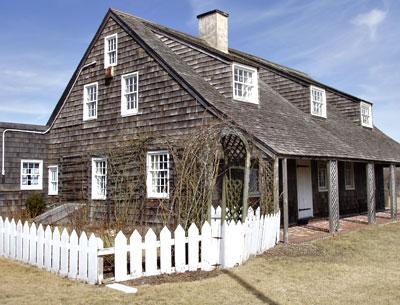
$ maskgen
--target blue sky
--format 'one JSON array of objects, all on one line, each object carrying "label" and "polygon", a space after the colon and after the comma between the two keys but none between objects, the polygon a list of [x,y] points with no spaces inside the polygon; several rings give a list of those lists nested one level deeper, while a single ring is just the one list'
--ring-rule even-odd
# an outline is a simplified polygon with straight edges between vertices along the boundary
[{"label": "blue sky", "polygon": [[229,42],[230,46],[303,71],[322,82],[374,103],[374,117],[376,125],[389,135],[400,141],[399,107],[400,89],[400,0],[267,0],[254,1],[210,0],[149,0],[145,1],[65,0],[44,0],[26,1],[17,0],[0,2],[0,24],[2,45],[0,51],[0,121],[45,124],[80,59],[109,7],[113,7],[182,31],[197,35],[197,24],[196,15],[216,7],[229,13]]}]

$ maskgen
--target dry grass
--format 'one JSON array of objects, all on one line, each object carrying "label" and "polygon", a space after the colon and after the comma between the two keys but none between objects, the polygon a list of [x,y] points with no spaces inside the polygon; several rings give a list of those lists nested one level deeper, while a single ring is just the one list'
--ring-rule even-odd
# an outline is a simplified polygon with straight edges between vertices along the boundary
[{"label": "dry grass", "polygon": [[336,237],[303,245],[284,247],[280,246],[262,256],[253,259],[244,265],[234,269],[223,271],[217,276],[196,281],[164,284],[153,286],[147,285],[139,286],[138,295],[124,295],[104,287],[95,287],[63,279],[43,271],[0,258],[0,304],[114,304],[202,304],[308,304],[364,304],[400,304],[400,287],[399,283],[400,267],[400,223],[383,226],[374,226],[362,231],[343,234]]}]

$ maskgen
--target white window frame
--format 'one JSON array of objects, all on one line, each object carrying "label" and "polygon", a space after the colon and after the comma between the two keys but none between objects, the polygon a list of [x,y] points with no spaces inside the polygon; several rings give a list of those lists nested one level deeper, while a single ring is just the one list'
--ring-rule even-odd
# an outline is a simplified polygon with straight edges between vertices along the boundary
[{"label": "white window frame", "polygon": [[[107,173],[108,175],[107,166],[107,159],[105,158],[99,157],[96,157],[92,158],[92,173],[91,175],[92,179],[91,188],[91,199],[94,200],[106,200],[107,192]],[[102,195],[100,191],[99,193],[99,190],[96,177],[96,163],[98,162],[105,162],[105,191]]]},{"label": "white window frame", "polygon": [[[138,113],[139,105],[139,74],[138,72],[135,72],[127,74],[121,76],[121,116],[127,116],[134,115]],[[126,78],[136,77],[136,91],[130,92],[126,92]],[[128,94],[135,94],[136,98],[136,108],[128,109],[127,104],[128,102],[126,96]]]},{"label": "white window frame", "polygon": [[[327,107],[326,96],[326,92],[324,89],[314,86],[310,86],[310,111],[313,116],[321,117],[326,118],[327,116]],[[314,111],[314,104],[313,95],[313,91],[316,91],[321,93],[322,94],[322,98],[321,113]]]},{"label": "white window frame", "polygon": [[[93,82],[95,83],[92,83],[84,85],[83,94],[83,119],[84,121],[93,120],[97,119],[98,107],[99,92],[98,87],[98,82]],[[95,114],[94,116],[89,116],[89,112],[87,100],[88,98],[88,94],[87,90],[89,87],[93,87],[93,85],[96,89],[96,93],[95,108],[96,109]]]},{"label": "white window frame", "polygon": [[[344,170],[345,190],[354,190],[355,188],[355,182],[354,167],[354,163],[352,162],[345,162],[344,169]],[[346,175],[347,170],[350,170],[350,181],[348,181],[347,174]],[[350,166],[348,169],[347,166]]]},{"label": "white window frame", "polygon": [[[50,165],[52,166],[48,166],[48,195],[52,196],[53,195],[58,195],[58,166],[56,165]],[[54,170],[56,174],[56,181],[53,181],[52,178],[52,173]],[[55,191],[52,186],[55,184],[56,186]]]},{"label": "white window frame", "polygon": [[[115,66],[118,64],[118,35],[116,32],[115,34],[109,35],[104,38],[104,68]],[[109,40],[113,39],[115,38],[115,61],[114,63],[110,63],[110,60],[109,53],[114,52],[114,51],[109,51],[108,48],[109,45],[108,44]]]},{"label": "white window frame", "polygon": [[[328,180],[328,166],[327,162],[326,162],[321,161],[317,163],[317,167],[318,189],[319,192],[327,192],[328,190],[329,181]],[[325,169],[325,181],[326,185],[325,186],[321,186],[320,181],[320,169]]]},{"label": "white window frame", "polygon": [[[23,159],[25,160],[21,160],[20,173],[20,189],[23,190],[42,190],[43,188],[43,160],[29,160]],[[38,185],[23,185],[23,176],[27,174],[23,174],[23,164],[26,163],[39,163]]]},{"label": "white window frame", "polygon": [[[365,127],[372,128],[373,128],[373,122],[372,109],[372,105],[368,103],[364,102],[360,102],[360,115],[361,125]],[[364,122],[363,117],[363,108],[366,109],[368,109],[369,114],[369,118],[368,122]]]},{"label": "white window frame", "polygon": [[[160,151],[151,151],[147,153],[147,167],[146,165],[147,171],[146,169],[147,175],[146,179],[147,193],[147,198],[162,199],[167,199],[169,198],[170,186],[170,159],[169,152],[164,150]],[[167,178],[166,176],[167,182],[167,192],[157,192],[153,191],[153,184],[151,164],[151,156],[155,156],[153,155],[166,155],[167,157],[167,167],[166,172]]]},{"label": "white window frame", "polygon": [[[233,96],[234,100],[235,100],[252,103],[257,104],[259,103],[258,73],[257,69],[252,67],[246,66],[241,64],[233,63],[232,66],[232,84]],[[239,83],[245,85],[247,84],[241,82],[235,81],[235,68],[245,70],[252,73],[252,79],[254,80],[253,89],[254,94],[250,97],[245,97],[237,95],[235,89],[235,83]]]}]

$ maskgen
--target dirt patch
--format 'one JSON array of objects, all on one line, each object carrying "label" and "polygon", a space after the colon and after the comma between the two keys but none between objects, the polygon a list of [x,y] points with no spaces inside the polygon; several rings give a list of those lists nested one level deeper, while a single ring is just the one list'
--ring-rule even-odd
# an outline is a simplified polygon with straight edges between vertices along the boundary
[{"label": "dirt patch", "polygon": [[213,278],[223,273],[219,270],[215,270],[210,272],[202,271],[195,271],[180,273],[176,273],[167,275],[167,274],[155,276],[145,277],[137,279],[124,282],[124,284],[131,286],[152,285],[158,285],[167,283],[186,282],[190,282]]},{"label": "dirt patch", "polygon": [[323,248],[316,245],[312,243],[305,243],[301,244],[287,244],[289,245],[280,244],[268,251],[261,256],[268,257],[298,257],[305,256],[312,257],[319,256],[323,256],[327,253]]}]

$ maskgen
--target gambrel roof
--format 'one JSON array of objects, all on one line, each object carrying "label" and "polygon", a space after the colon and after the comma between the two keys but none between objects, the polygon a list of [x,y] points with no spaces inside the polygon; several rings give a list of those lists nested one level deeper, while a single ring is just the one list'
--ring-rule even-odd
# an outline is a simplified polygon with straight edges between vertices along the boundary
[{"label": "gambrel roof", "polygon": [[[265,66],[289,77],[295,78],[312,84],[321,85],[306,74],[236,50],[230,49],[228,55],[209,46],[199,38],[170,29],[116,10],[110,10],[106,16],[105,20],[111,17],[123,28],[152,56],[191,94],[212,113],[219,117],[229,120],[246,133],[253,141],[267,150],[279,156],[296,157],[332,158],[359,160],[367,160],[400,163],[400,144],[389,137],[375,127],[371,129],[358,126],[348,118],[344,117],[334,106],[328,106],[329,111],[327,119],[318,119],[302,111],[275,91],[268,85],[260,79],[259,84],[259,104],[243,103],[224,96],[214,87],[161,41],[159,37],[159,32],[172,36],[189,45],[205,50],[210,54],[229,62],[238,62],[256,67]],[[48,125],[55,119],[57,110],[62,106],[63,96],[50,119]],[[361,101],[355,97],[323,85],[344,95],[351,99]],[[84,57],[79,65],[83,66]],[[73,76],[69,85],[73,82]]]}]

